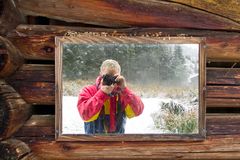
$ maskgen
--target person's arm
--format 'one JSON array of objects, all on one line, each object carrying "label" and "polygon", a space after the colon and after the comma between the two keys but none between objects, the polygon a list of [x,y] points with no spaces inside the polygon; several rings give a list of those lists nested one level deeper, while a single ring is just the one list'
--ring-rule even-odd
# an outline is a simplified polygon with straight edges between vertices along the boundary
[{"label": "person's arm", "polygon": [[102,106],[104,105],[104,101],[110,97],[100,89],[101,90],[96,90],[98,89],[94,86],[87,86],[89,87],[85,87],[80,94],[79,94],[77,107],[80,115],[83,120],[87,122],[93,121],[97,119],[101,110]]},{"label": "person's arm", "polygon": [[125,110],[126,115],[129,119],[130,118],[140,115],[143,112],[144,106],[143,102],[141,101],[140,97],[137,96],[131,91],[126,87],[122,92],[121,97],[121,101]]}]

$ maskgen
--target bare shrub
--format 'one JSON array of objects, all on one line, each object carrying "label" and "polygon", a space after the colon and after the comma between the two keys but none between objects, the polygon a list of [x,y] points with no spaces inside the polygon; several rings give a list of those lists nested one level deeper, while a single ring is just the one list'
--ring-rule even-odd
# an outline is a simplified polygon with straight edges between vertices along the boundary
[{"label": "bare shrub", "polygon": [[155,127],[162,130],[166,133],[175,133],[184,134],[197,133],[198,125],[198,112],[196,108],[191,109],[186,111],[182,105],[172,101],[169,102],[161,104],[161,109],[159,112],[152,114],[152,116],[154,123]]}]

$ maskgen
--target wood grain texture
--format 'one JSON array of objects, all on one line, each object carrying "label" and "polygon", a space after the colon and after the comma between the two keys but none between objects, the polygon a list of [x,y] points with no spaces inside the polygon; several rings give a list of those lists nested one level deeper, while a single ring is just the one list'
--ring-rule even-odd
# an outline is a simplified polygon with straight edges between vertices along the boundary
[{"label": "wood grain texture", "polygon": [[55,83],[53,82],[32,82],[22,81],[12,82],[8,81],[8,83],[16,89],[16,90],[22,97],[27,103],[36,105],[38,104],[42,104],[48,105],[55,104],[55,99],[54,95],[55,89]]},{"label": "wood grain texture", "polygon": [[226,36],[233,36],[240,35],[238,32],[228,31],[205,30],[197,29],[193,29],[173,28],[151,27],[148,28],[140,27],[116,28],[111,28],[89,27],[74,26],[54,25],[35,25],[25,24],[21,24],[16,27],[16,30],[8,33],[9,36],[19,35],[21,36],[48,35],[64,35],[67,31],[86,32],[100,32],[113,33],[110,35],[114,35],[116,36],[124,34],[124,35],[128,35],[133,36],[138,35],[138,36],[146,34],[146,32],[150,35],[155,33],[157,32],[161,32],[160,35],[164,36],[168,36],[170,35],[175,36],[179,35],[180,36],[201,36],[205,35],[210,37],[221,36],[221,35]]},{"label": "wood grain texture", "polygon": [[226,17],[235,21],[240,22],[240,2],[237,0],[220,0],[222,1],[216,0],[206,0],[202,1],[196,0],[170,0],[170,1],[179,3],[196,8],[224,17]]},{"label": "wood grain texture", "polygon": [[0,158],[3,160],[9,160],[13,159],[15,160],[19,160],[29,153],[31,151],[27,144],[19,140],[15,139],[9,139],[0,142],[0,153],[1,157]]},{"label": "wood grain texture", "polygon": [[207,60],[210,61],[218,61],[223,62],[228,61],[235,62],[239,62],[240,50],[240,36],[236,34],[237,35],[231,36],[219,36],[219,38],[215,37],[210,37],[212,36],[207,37],[206,43],[207,45],[206,54],[207,52]]},{"label": "wood grain texture", "polygon": [[53,60],[54,58],[55,53],[54,52],[55,48],[54,41],[54,36],[50,36],[46,35],[48,36],[41,36],[23,37],[11,38],[11,42],[15,44],[16,47],[20,50],[23,55],[24,58],[27,59],[35,59],[40,60],[38,59],[45,60]]},{"label": "wood grain texture", "polygon": [[240,95],[240,86],[207,86],[207,98],[226,98],[239,99]]},{"label": "wood grain texture", "polygon": [[44,159],[59,159],[57,160],[66,159],[107,159],[192,159],[199,159],[203,160],[208,159],[240,159],[240,138],[238,134],[234,136],[209,136],[205,141],[199,142],[158,142],[117,142],[88,142],[84,143],[72,142],[38,141],[39,142],[28,143],[34,153],[40,157]]},{"label": "wood grain texture", "polygon": [[101,1],[98,0],[86,1],[59,0],[58,2],[45,0],[40,1],[36,0],[28,1],[22,1],[18,0],[19,9],[26,15],[43,16],[50,18],[62,20],[69,22],[79,22],[104,26],[113,27],[127,27],[131,26],[152,27],[188,28],[214,29],[233,30],[240,30],[240,24],[226,18],[213,14],[196,9],[188,6],[170,2],[150,0],[145,2],[136,0],[126,1],[115,0],[109,1],[107,0]]},{"label": "wood grain texture", "polygon": [[26,81],[26,83],[29,82],[45,82],[54,83],[55,79],[55,74],[54,65],[40,64],[23,64],[13,75],[6,78],[7,80],[8,81],[13,83],[14,81],[18,82],[16,81],[22,82]]},{"label": "wood grain texture", "polygon": [[0,73],[0,78],[6,77],[11,75],[12,74],[21,66],[23,62],[23,57],[22,59],[21,54],[17,48],[7,39],[1,36],[0,37],[0,43],[1,43],[3,47],[2,48],[6,51],[1,53],[1,60],[3,60],[3,62],[1,62]]},{"label": "wood grain texture", "polygon": [[240,114],[208,114],[206,118],[207,118],[207,124],[206,122],[207,131],[207,135],[239,135],[240,133],[240,125],[239,127],[240,121]]},{"label": "wood grain texture", "polygon": [[219,108],[223,107],[228,108],[226,107],[232,108],[230,107],[235,108],[239,108],[240,106],[240,99],[238,98],[234,99],[234,98],[227,99],[229,98],[206,98],[206,102],[207,108],[213,107],[217,107]]},{"label": "wood grain texture", "polygon": [[0,111],[1,109],[0,118],[0,140],[5,139],[9,137],[14,133],[21,127],[22,127],[25,122],[31,115],[31,106],[25,102],[17,92],[3,80],[0,80]]},{"label": "wood grain texture", "polygon": [[14,134],[14,137],[19,138],[24,137],[28,137],[29,139],[34,138],[49,139],[53,140],[55,135],[55,116],[53,115],[32,115],[32,116],[24,125],[19,131]]},{"label": "wood grain texture", "polygon": [[207,71],[207,84],[210,85],[222,85],[226,84],[231,85],[240,85],[240,69],[238,68],[208,68]]},{"label": "wood grain texture", "polygon": [[54,65],[29,64],[24,64],[15,74],[7,78],[6,77],[6,81],[16,89],[16,90],[28,104],[44,104],[48,105],[51,104],[55,104],[55,93],[54,95],[55,89],[55,76]]},{"label": "wood grain texture", "polygon": [[174,29],[154,28],[146,29],[140,28],[118,29],[108,29],[94,28],[74,27],[52,26],[23,25],[17,26],[17,32],[12,32],[8,37],[22,53],[25,59],[33,59],[54,60],[55,51],[54,38],[56,36],[62,36],[69,31],[84,32],[95,32],[100,33],[105,32],[111,35],[119,36],[124,35],[134,36],[135,35],[140,36],[144,35],[149,36],[159,34],[157,35],[165,37],[174,36],[187,36],[206,37],[206,43],[207,47],[206,49],[207,61],[225,61],[238,62],[240,59],[240,45],[239,47],[240,39],[240,34],[238,33],[214,31],[190,30],[184,29]]}]

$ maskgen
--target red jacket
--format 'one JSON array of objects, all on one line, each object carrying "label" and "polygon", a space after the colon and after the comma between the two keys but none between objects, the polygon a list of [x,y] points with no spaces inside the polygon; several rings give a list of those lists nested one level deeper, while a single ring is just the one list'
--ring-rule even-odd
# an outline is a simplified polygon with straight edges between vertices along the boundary
[{"label": "red jacket", "polygon": [[[77,107],[78,107],[78,110],[81,117],[85,122],[89,122],[93,121],[97,119],[102,109],[104,108],[105,115],[106,114],[110,114],[110,129],[114,129],[115,126],[114,121],[116,110],[116,104],[120,97],[121,106],[123,107],[122,110],[126,112],[125,113],[128,118],[131,118],[139,115],[143,112],[144,106],[140,98],[132,93],[128,88],[125,88],[119,95],[112,97],[106,94],[101,90],[96,87],[97,85],[93,85],[83,88],[83,89],[79,95]],[[97,80],[97,84],[99,84],[100,81],[99,77]]]}]

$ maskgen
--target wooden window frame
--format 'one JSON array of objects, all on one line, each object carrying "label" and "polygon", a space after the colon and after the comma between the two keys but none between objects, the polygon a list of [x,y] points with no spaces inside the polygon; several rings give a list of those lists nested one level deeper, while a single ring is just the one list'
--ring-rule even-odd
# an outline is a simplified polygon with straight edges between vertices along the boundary
[{"label": "wooden window frame", "polygon": [[[108,34],[99,35],[100,33],[85,34],[84,33],[74,36],[56,36],[55,39],[55,99],[56,103],[55,108],[56,113],[55,116],[55,128],[56,130],[55,135],[56,141],[201,141],[205,139],[206,135],[206,103],[205,99],[206,91],[206,59],[205,50],[206,46],[204,37],[178,37],[144,36],[138,36],[120,35],[116,36]],[[83,44],[96,43],[128,43],[144,43],[144,42],[172,44],[199,44],[199,113],[198,117],[199,134],[119,134],[97,135],[75,134],[62,134],[62,70],[62,53],[63,43],[79,43]]]}]

